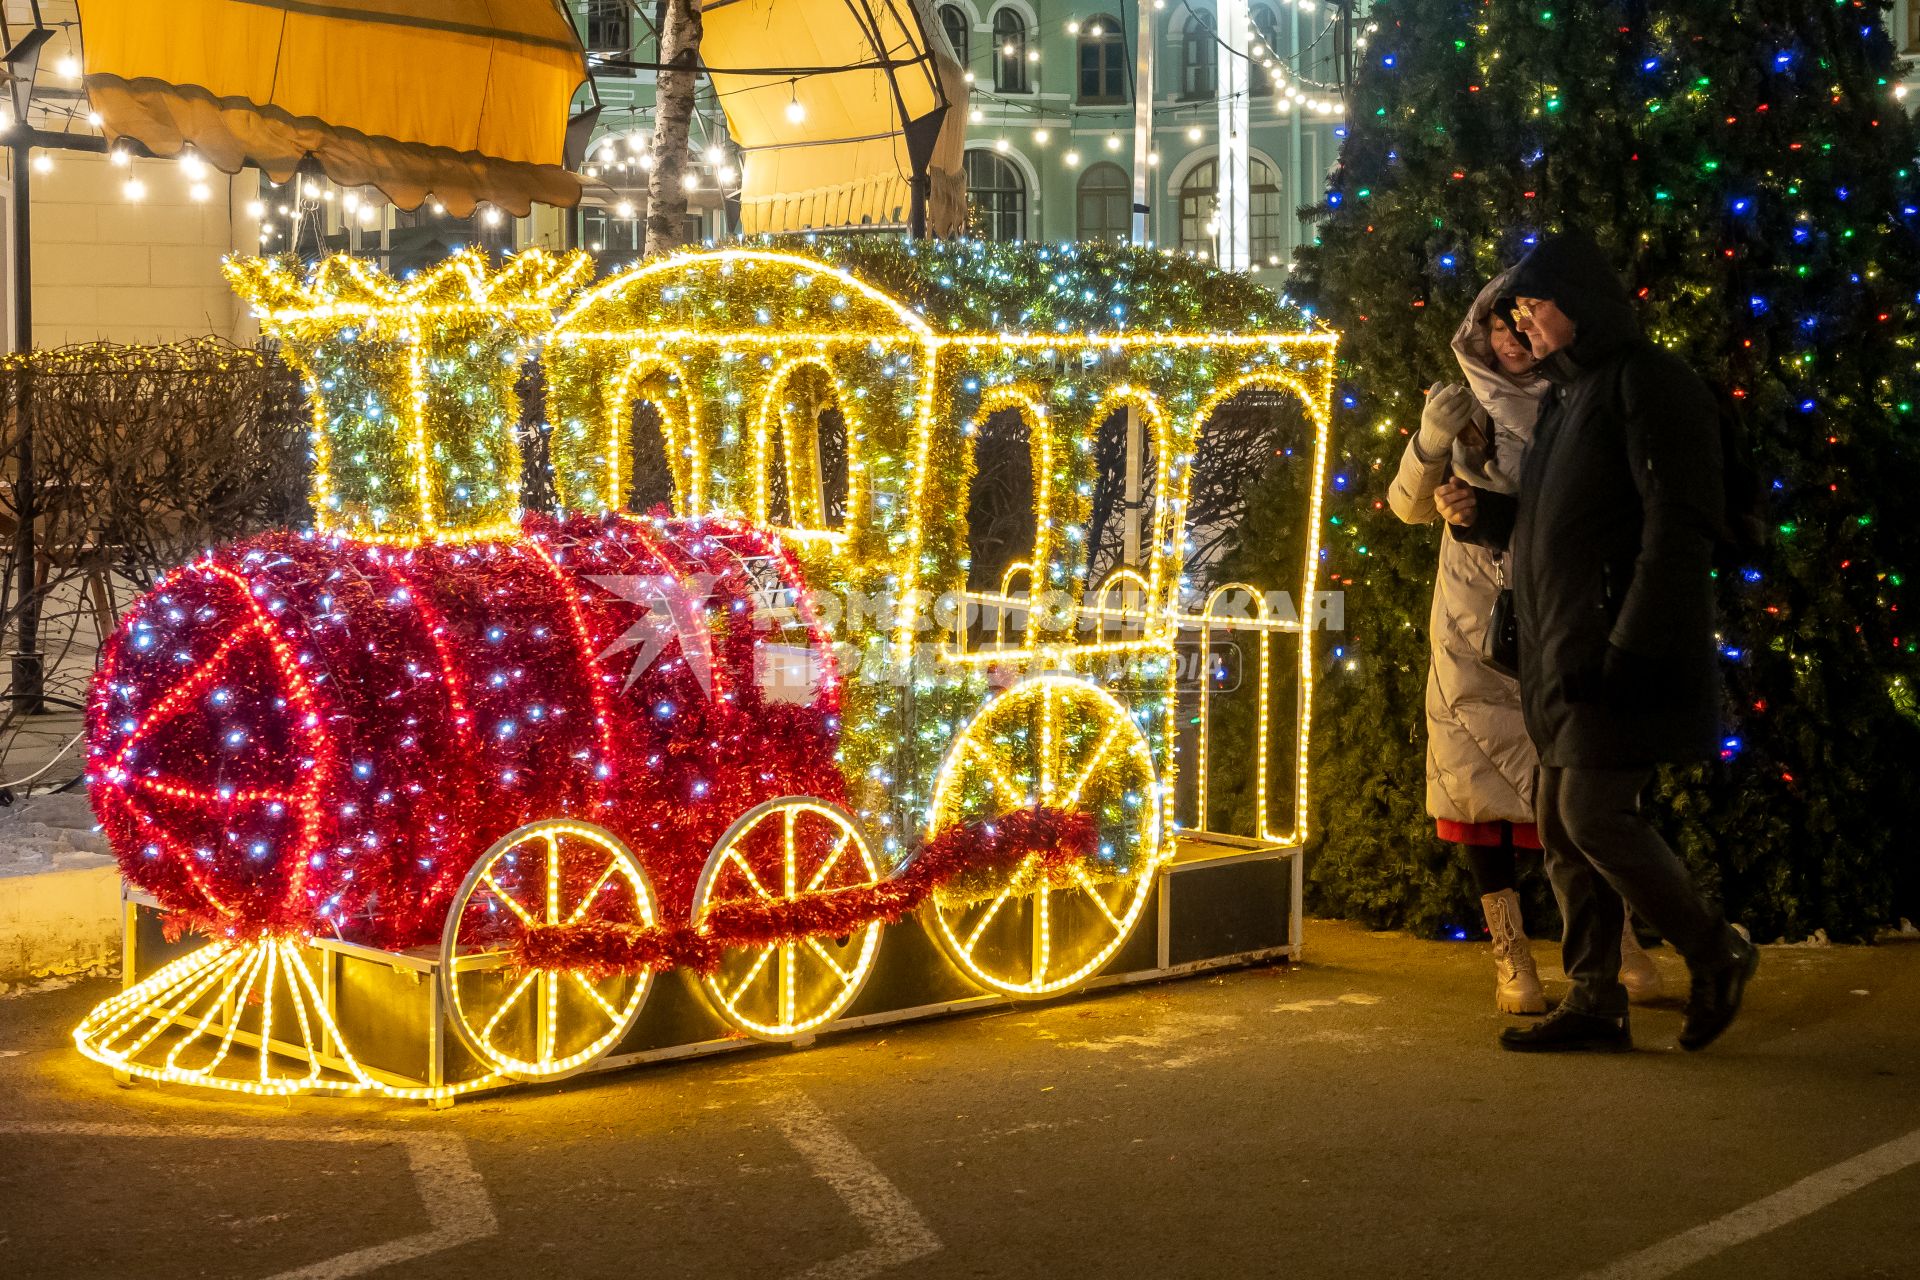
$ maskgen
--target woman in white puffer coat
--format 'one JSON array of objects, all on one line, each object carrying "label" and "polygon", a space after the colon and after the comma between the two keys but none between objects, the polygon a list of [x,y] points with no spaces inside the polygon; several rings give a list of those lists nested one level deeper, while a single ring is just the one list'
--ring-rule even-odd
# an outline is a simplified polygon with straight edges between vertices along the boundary
[{"label": "woman in white puffer coat", "polygon": [[[1426,799],[1440,838],[1461,846],[1476,883],[1496,957],[1496,1002],[1502,1013],[1542,1013],[1546,1005],[1521,919],[1515,850],[1541,848],[1533,820],[1536,755],[1522,719],[1517,682],[1490,667],[1482,656],[1487,619],[1504,580],[1500,553],[1442,536],[1430,620],[1431,663],[1425,699],[1428,734]],[[1415,524],[1437,520],[1433,491],[1451,474],[1478,488],[1514,493],[1548,385],[1513,322],[1512,301],[1503,295],[1504,275],[1484,287],[1451,342],[1467,385],[1436,383],[1390,489],[1389,503],[1400,520]],[[1658,987],[1658,974],[1636,944],[1623,951],[1622,980],[1642,998]]]}]

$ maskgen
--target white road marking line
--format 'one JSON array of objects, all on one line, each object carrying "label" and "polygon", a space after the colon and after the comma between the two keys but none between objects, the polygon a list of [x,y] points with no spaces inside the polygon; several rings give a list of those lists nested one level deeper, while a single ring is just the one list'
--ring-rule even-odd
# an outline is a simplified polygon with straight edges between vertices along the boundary
[{"label": "white road marking line", "polygon": [[1777,1192],[1692,1229],[1673,1236],[1585,1276],[1581,1280],[1662,1280],[1692,1265],[1810,1215],[1879,1180],[1920,1163],[1920,1129],[1801,1179]]},{"label": "white road marking line", "polygon": [[796,1093],[783,1093],[775,1099],[777,1125],[815,1173],[839,1195],[872,1241],[868,1246],[815,1265],[796,1276],[792,1280],[861,1280],[891,1268],[926,1257],[942,1249],[941,1243],[905,1196],[841,1133],[812,1101]]},{"label": "white road marking line", "polygon": [[457,1136],[393,1131],[308,1128],[257,1128],[244,1126],[180,1124],[154,1125],[73,1122],[0,1122],[0,1132],[108,1138],[184,1138],[235,1141],[391,1144],[405,1147],[422,1203],[433,1229],[339,1255],[269,1277],[273,1280],[338,1280],[429,1255],[498,1233],[498,1225],[482,1180],[469,1159],[464,1140]]}]

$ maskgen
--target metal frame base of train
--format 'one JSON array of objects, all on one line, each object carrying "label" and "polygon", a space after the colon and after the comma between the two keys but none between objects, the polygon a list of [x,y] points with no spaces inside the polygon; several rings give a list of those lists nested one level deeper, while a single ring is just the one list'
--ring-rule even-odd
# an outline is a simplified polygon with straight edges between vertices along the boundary
[{"label": "metal frame base of train", "polygon": [[[326,1073],[329,1081],[309,1088],[262,1088],[261,1093],[330,1092],[373,1093],[449,1106],[459,1098],[518,1083],[493,1075],[464,1048],[448,1022],[436,949],[392,952],[316,937],[301,950],[329,1024],[317,1051],[272,1034],[270,1059]],[[1076,988],[1081,991],[1173,978],[1219,968],[1301,958],[1303,861],[1301,848],[1221,834],[1181,831],[1171,860],[1159,870],[1145,917],[1100,973]],[[824,1034],[1007,1005],[1012,997],[982,990],[946,959],[914,915],[884,929],[873,975],[847,1013],[819,1030]],[[586,1069],[597,1072],[767,1045],[724,1028],[686,971],[661,973],[640,1015],[624,1039]],[[165,940],[165,910],[144,894],[129,891],[124,901],[124,983],[128,988],[206,944],[198,935]],[[231,1024],[179,1018],[166,1029],[245,1047],[258,1056],[260,1038],[243,1009],[234,1009]],[[115,1069],[122,1082],[155,1073]]]}]

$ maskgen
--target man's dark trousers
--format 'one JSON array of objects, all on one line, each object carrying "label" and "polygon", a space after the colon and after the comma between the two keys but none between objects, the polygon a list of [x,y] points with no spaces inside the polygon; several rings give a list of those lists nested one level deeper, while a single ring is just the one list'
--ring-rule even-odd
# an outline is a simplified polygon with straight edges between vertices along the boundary
[{"label": "man's dark trousers", "polygon": [[1571,984],[1568,1006],[1610,1018],[1628,1013],[1628,995],[1618,978],[1625,903],[1684,957],[1695,973],[1707,972],[1729,962],[1728,929],[1695,890],[1683,863],[1641,813],[1640,797],[1653,776],[1652,768],[1605,769],[1541,766],[1536,801],[1546,868],[1564,917],[1563,963]]}]

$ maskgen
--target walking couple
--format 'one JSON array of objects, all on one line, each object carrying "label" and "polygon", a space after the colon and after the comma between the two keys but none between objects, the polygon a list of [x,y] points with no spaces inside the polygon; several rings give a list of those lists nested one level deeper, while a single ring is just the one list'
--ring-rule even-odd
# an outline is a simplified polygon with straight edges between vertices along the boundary
[{"label": "walking couple", "polygon": [[[1725,522],[1718,403],[1687,365],[1640,335],[1627,292],[1591,239],[1572,234],[1544,238],[1516,267],[1484,288],[1451,343],[1466,384],[1435,384],[1389,493],[1402,521],[1445,520],[1431,618],[1426,801],[1442,838],[1462,845],[1479,890],[1496,955],[1499,1009],[1537,1015],[1546,1009],[1515,893],[1516,849],[1540,849],[1564,919],[1563,958],[1571,990],[1544,1020],[1503,1030],[1500,1044],[1514,1051],[1631,1049],[1628,1002],[1658,994],[1659,974],[1636,942],[1628,913],[1664,937],[1687,962],[1692,981],[1680,1046],[1703,1049],[1732,1023],[1759,952],[1702,899],[1681,862],[1649,822],[1640,802],[1658,764],[1710,759],[1718,745],[1719,694],[1714,661],[1712,554]],[[1504,587],[1517,639],[1517,682],[1489,662],[1488,624]]]}]

